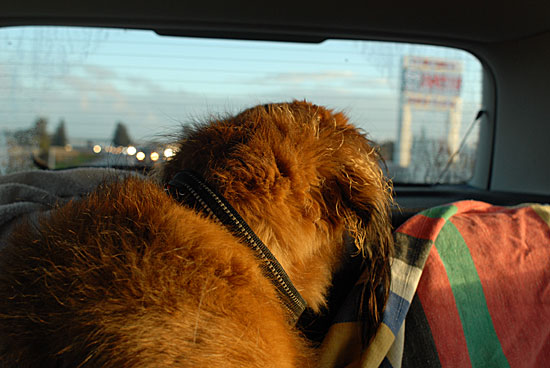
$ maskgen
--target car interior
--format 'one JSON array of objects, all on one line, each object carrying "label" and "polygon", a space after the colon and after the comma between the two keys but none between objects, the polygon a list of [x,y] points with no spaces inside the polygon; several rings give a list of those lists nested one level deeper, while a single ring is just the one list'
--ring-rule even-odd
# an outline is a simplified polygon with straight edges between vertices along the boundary
[{"label": "car interior", "polygon": [[[24,2],[3,2],[0,6],[0,32],[15,27],[58,26],[103,28],[152,31],[162,37],[231,41],[251,41],[251,56],[259,42],[312,45],[320,45],[328,41],[368,41],[443,47],[466,53],[479,61],[479,100],[474,107],[464,107],[465,114],[454,147],[458,148],[458,142],[468,139],[467,127],[475,126],[476,149],[470,172],[466,177],[450,182],[435,180],[429,182],[401,181],[393,173],[391,161],[386,156],[388,176],[393,179],[394,203],[392,210],[392,223],[394,231],[418,213],[434,207],[465,200],[481,201],[497,206],[514,206],[524,203],[550,204],[550,166],[547,161],[550,144],[550,114],[548,104],[550,93],[550,3],[541,1],[519,3],[496,1],[465,1],[452,3],[429,0],[422,2],[372,2],[343,1],[336,3],[305,1],[280,1],[262,2],[247,0],[236,2],[219,1],[201,2],[159,0],[155,2],[127,1],[73,2],[54,0],[46,2],[33,0]],[[336,275],[328,306],[340,306],[360,274],[360,262],[351,258],[349,263]],[[309,338],[320,343],[326,334],[338,307],[330,307],[323,316],[304,315],[301,325]],[[33,165],[48,169],[48,164],[36,157]],[[143,170],[144,166],[136,165],[125,169]],[[399,151],[392,145],[394,162]],[[309,98],[306,94],[287,98]],[[121,167],[117,163],[106,166]],[[418,366],[410,360],[409,366]],[[451,156],[446,163],[452,165]],[[367,122],[364,129],[370,130]],[[330,94],[326,99],[330,104]]]}]

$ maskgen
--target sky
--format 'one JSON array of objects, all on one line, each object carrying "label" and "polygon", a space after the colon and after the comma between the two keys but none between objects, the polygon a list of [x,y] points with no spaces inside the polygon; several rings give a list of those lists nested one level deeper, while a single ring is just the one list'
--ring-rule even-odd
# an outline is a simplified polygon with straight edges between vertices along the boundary
[{"label": "sky", "polygon": [[[126,124],[131,137],[137,141],[145,141],[176,133],[182,124],[205,120],[220,114],[234,113],[257,104],[304,99],[346,112],[352,122],[367,131],[371,138],[380,141],[395,139],[399,119],[402,57],[406,55],[433,57],[461,62],[463,67],[461,95],[463,102],[461,133],[465,132],[480,106],[481,94],[481,63],[465,51],[431,46],[349,40],[330,40],[314,44],[206,39],[160,36],[151,31],[57,27],[7,27],[0,30],[0,131],[30,128],[38,117],[47,117],[51,133],[63,119],[70,140],[110,140],[119,121]],[[445,134],[445,113],[413,112],[413,131],[437,137]]]}]

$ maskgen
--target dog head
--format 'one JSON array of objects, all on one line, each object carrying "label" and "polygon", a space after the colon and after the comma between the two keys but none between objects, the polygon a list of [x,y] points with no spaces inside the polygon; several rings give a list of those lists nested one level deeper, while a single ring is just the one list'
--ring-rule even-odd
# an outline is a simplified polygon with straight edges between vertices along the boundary
[{"label": "dog head", "polygon": [[164,166],[163,177],[167,181],[179,170],[190,169],[200,174],[232,204],[270,249],[283,266],[310,307],[316,310],[323,306],[332,273],[337,268],[342,257],[345,232],[353,236],[357,248],[364,258],[373,289],[366,293],[370,314],[379,315],[387,297],[377,298],[374,289],[380,285],[389,291],[389,256],[393,245],[388,210],[391,199],[391,185],[385,178],[379,165],[380,157],[377,151],[360,131],[349,123],[344,114],[305,102],[271,104],[254,107],[234,116],[187,128],[181,138],[177,155]]}]

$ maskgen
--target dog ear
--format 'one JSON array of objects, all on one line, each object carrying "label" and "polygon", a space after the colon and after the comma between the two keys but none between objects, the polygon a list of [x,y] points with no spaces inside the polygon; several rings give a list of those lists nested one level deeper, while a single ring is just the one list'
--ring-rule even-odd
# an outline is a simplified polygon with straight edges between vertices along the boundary
[{"label": "dog ear", "polygon": [[375,333],[381,321],[384,308],[389,294],[391,277],[390,268],[390,259],[393,248],[393,240],[390,216],[390,206],[392,202],[392,182],[386,179],[380,166],[382,161],[378,151],[369,140],[355,128],[347,124],[347,120],[339,122],[338,119],[346,119],[343,115],[335,114],[334,118],[341,134],[339,148],[333,151],[332,158],[336,161],[333,171],[337,194],[334,199],[335,213],[343,220],[346,230],[354,239],[357,250],[363,256],[364,270],[361,280],[363,287],[360,309],[360,315],[363,322],[363,343],[368,344]]},{"label": "dog ear", "polygon": [[389,294],[391,278],[390,259],[393,248],[393,241],[389,207],[391,200],[391,185],[385,178],[378,164],[379,160],[378,152],[374,149],[369,147],[370,151],[361,150],[361,154],[354,157],[344,164],[338,179],[338,183],[342,196],[341,206],[337,204],[343,217],[346,229],[354,238],[356,247],[361,253],[364,263],[364,268],[361,280],[363,289],[359,309],[359,314],[363,324],[363,343],[368,344],[373,337],[381,321],[383,313]]}]

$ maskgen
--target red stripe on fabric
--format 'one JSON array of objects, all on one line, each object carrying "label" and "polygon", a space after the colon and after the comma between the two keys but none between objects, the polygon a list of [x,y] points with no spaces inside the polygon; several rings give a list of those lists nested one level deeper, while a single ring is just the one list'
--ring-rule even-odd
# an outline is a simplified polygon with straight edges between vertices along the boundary
[{"label": "red stripe on fabric", "polygon": [[480,212],[466,216],[459,215],[452,218],[451,222],[458,228],[469,249],[480,279],[494,327],[511,367],[521,367],[550,366],[550,284],[550,228],[530,206],[518,209],[493,208],[485,213]]},{"label": "red stripe on fabric", "polygon": [[423,215],[417,215],[410,219],[397,229],[397,232],[405,234],[416,238],[429,240],[433,241],[438,234],[441,229],[445,224],[446,220],[442,218],[433,218],[427,217]]},{"label": "red stripe on fabric", "polygon": [[497,208],[501,208],[499,207],[495,207],[490,204],[483,202],[471,200],[464,200],[466,201],[461,201],[453,203],[453,205],[457,207],[458,210],[457,213],[461,213],[475,211],[479,210],[486,211]]},{"label": "red stripe on fabric", "polygon": [[468,350],[459,315],[455,302],[451,287],[442,261],[435,247],[432,247],[424,268],[418,287],[417,292],[424,310],[437,350],[442,367],[465,368],[471,368]]}]

